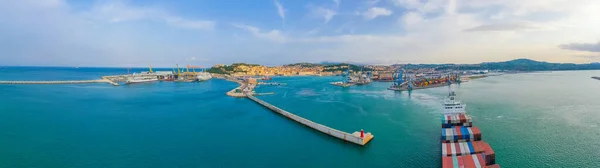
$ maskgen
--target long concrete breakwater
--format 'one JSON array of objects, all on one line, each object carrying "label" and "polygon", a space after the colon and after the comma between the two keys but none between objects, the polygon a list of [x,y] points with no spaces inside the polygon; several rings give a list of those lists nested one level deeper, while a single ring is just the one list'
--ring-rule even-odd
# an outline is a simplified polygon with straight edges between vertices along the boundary
[{"label": "long concrete breakwater", "polygon": [[245,95],[249,98],[257,103],[262,105],[267,108],[284,116],[299,123],[314,129],[321,132],[337,138],[363,146],[369,142],[374,136],[370,132],[366,133],[362,132],[355,132],[351,134],[328,127],[301,117],[291,113],[272,105],[257,98],[251,95]]},{"label": "long concrete breakwater", "polygon": [[118,86],[118,84],[109,80],[103,79],[99,79],[101,80],[81,80],[61,81],[0,81],[0,84],[78,84],[97,83],[109,83],[115,86]]}]

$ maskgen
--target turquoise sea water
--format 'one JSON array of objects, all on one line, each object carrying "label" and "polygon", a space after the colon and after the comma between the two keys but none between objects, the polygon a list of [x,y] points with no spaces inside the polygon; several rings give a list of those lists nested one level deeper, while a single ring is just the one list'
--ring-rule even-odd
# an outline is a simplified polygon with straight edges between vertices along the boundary
[{"label": "turquoise sea water", "polygon": [[[161,83],[114,86],[106,84],[56,85],[0,85],[0,167],[135,167],[440,167],[440,104],[449,87],[420,90],[411,93],[386,91],[387,83],[374,83],[370,85],[345,88],[330,86],[329,82],[339,80],[339,77],[277,77],[272,82],[286,82],[288,86],[260,86],[256,92],[273,92],[277,94],[259,97],[274,105],[319,123],[350,133],[362,129],[373,133],[376,137],[367,145],[362,147],[336,139],[293,122],[270,111],[249,100],[227,97],[225,93],[238,85],[221,79],[198,83]],[[474,124],[482,129],[483,137],[496,151],[497,161],[502,167],[600,167],[600,91],[600,81],[589,78],[600,75],[600,71],[567,71],[561,72],[519,74],[490,77],[471,81],[452,88],[467,105],[467,112],[474,116]],[[103,75],[126,73],[123,69],[79,68],[4,68],[0,69],[0,80],[96,79]]]}]

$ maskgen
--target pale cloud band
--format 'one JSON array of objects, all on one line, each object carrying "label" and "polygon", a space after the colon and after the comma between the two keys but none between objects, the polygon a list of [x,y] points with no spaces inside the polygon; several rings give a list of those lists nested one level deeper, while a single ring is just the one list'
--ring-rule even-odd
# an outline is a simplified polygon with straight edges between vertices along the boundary
[{"label": "pale cloud band", "polygon": [[277,9],[277,11],[280,18],[281,16],[282,22],[282,24],[285,25],[285,10],[283,6],[279,1],[280,0],[274,0],[274,3]]},{"label": "pale cloud band", "polygon": [[600,52],[600,41],[597,43],[577,43],[563,44],[559,46],[560,48],[564,49],[580,51],[595,52]]},{"label": "pale cloud band", "polygon": [[392,11],[385,8],[377,7],[374,7],[370,8],[361,15],[363,15],[365,19],[371,20],[381,16],[389,16],[393,13]]}]

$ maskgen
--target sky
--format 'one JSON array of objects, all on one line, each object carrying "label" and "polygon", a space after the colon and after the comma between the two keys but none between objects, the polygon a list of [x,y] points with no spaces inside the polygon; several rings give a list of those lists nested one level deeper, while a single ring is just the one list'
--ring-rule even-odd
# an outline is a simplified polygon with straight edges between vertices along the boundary
[{"label": "sky", "polygon": [[520,58],[527,58],[541,61],[582,63],[600,62],[600,1],[596,0],[366,0],[166,0],[0,0],[0,66],[87,66],[120,67],[144,66],[151,64],[156,67],[172,67],[176,64],[204,66],[240,62],[277,65],[301,62],[356,62],[370,64],[420,63],[472,63],[504,61]]}]

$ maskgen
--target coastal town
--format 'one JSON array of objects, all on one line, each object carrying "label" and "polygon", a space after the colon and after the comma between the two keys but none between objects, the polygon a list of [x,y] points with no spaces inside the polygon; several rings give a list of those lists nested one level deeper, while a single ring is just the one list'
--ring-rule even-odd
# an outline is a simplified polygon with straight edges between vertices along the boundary
[{"label": "coastal town", "polygon": [[326,65],[322,64],[302,63],[270,67],[256,64],[236,63],[230,65],[218,64],[207,70],[212,74],[224,74],[237,77],[242,76],[339,76],[346,72],[354,73],[369,72],[371,73],[371,78],[375,81],[393,81],[393,74],[399,69],[405,69],[408,73],[420,75],[421,76],[439,73],[454,72],[459,72],[465,75],[474,75],[485,74],[495,72],[508,72],[506,71],[474,70],[466,70],[462,71],[458,70],[439,70],[434,67],[421,67],[408,64],[380,65],[358,65],[343,63]]}]

